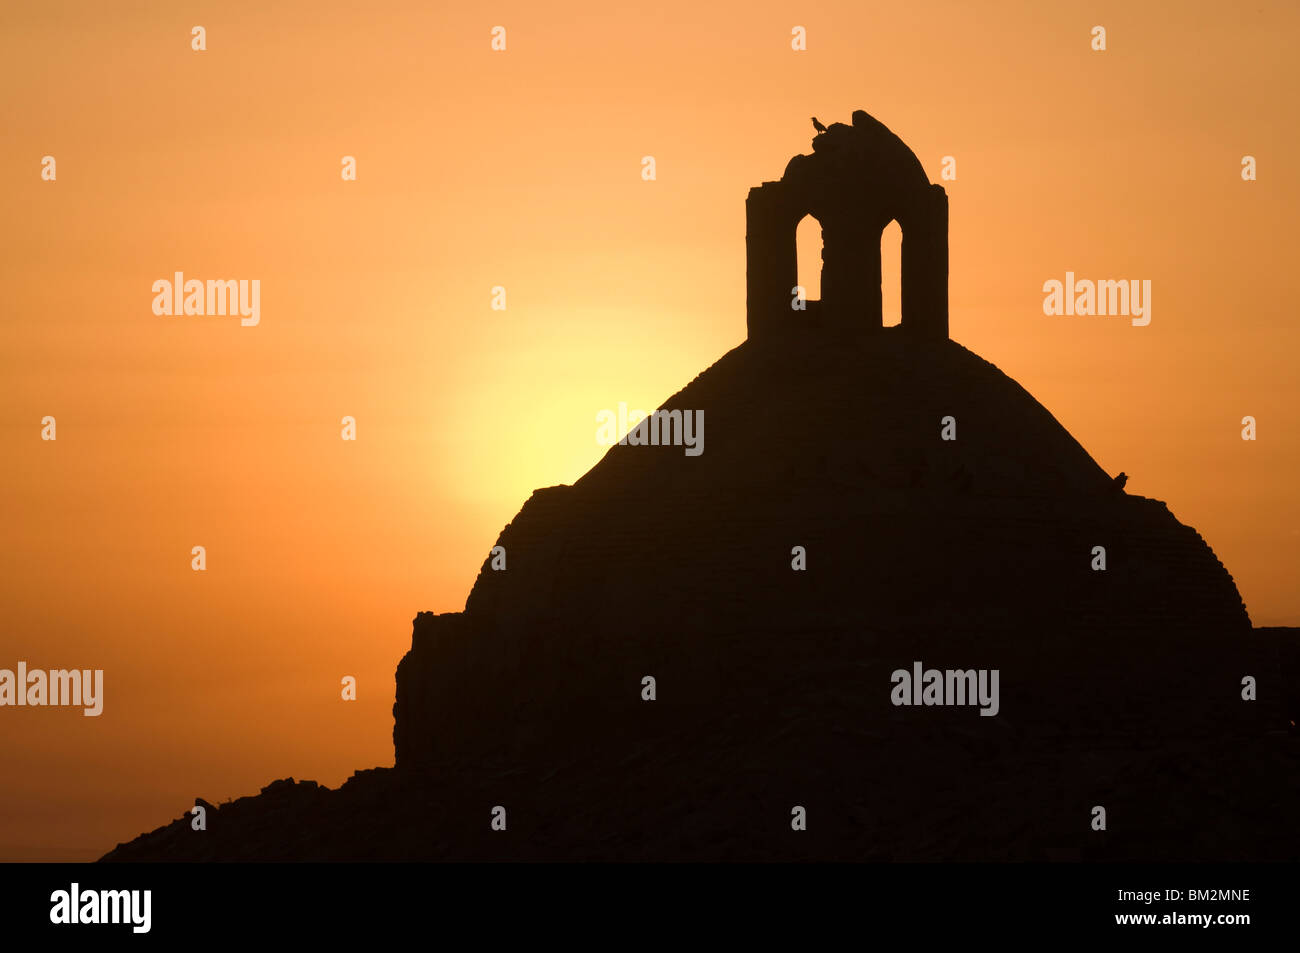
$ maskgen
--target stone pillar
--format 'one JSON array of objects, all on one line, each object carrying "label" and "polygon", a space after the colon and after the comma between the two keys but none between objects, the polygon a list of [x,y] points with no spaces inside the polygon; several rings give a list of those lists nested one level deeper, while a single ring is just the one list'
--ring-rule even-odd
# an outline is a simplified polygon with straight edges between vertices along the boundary
[{"label": "stone pillar", "polygon": [[779,334],[783,326],[793,315],[790,305],[798,278],[796,231],[798,216],[790,201],[788,188],[779,182],[769,182],[751,189],[746,201],[747,311],[747,331],[750,340],[769,339]]},{"label": "stone pillar", "polygon": [[829,216],[823,226],[822,311],[826,327],[875,330],[883,325],[881,285],[881,229],[850,207],[843,212]]},{"label": "stone pillar", "polygon": [[932,184],[919,194],[915,203],[906,214],[906,221],[900,221],[903,233],[901,253],[902,263],[902,309],[901,322],[904,332],[917,339],[945,341],[949,336],[948,291],[949,252],[948,245],[948,198],[942,185]]}]

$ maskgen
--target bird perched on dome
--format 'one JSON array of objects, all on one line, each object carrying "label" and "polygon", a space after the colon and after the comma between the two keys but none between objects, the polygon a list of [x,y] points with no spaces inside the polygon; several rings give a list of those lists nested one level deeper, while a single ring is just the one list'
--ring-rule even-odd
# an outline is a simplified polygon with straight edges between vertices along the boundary
[{"label": "bird perched on dome", "polygon": [[819,134],[827,132],[827,127],[821,123],[816,117],[812,117],[812,122],[816,130]]}]

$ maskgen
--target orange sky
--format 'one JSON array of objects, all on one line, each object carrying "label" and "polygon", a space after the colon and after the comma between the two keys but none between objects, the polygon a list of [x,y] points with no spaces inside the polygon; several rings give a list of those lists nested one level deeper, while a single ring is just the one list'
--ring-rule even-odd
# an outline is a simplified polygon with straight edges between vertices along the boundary
[{"label": "orange sky", "polygon": [[[390,763],[393,674],[417,610],[459,610],[487,549],[533,488],[573,481],[600,457],[594,415],[619,403],[651,409],[745,336],[744,195],[810,146],[812,114],[829,124],[863,107],[902,136],[937,182],[943,155],[957,158],[951,182],[951,335],[1026,386],[1130,492],[1157,497],[1202,533],[1234,575],[1256,624],[1300,624],[1297,566],[1297,325],[1289,295],[1297,249],[1296,5],[1271,1],[1224,14],[1222,4],[1038,3],[818,3],[505,3],[461,14],[431,3],[223,3],[13,3],[0,11],[5,147],[0,156],[4,305],[0,333],[0,439],[5,447],[0,666],[104,668],[105,714],[93,719],[69,709],[0,708],[0,857],[89,857],[187,810],[196,795],[218,802],[287,775],[338,785],[354,768]],[[1144,329],[1117,318],[1044,316],[1042,283],[1070,270],[1082,277],[1151,279],[1153,319]],[[190,277],[260,279],[261,324],[246,329],[236,317],[155,316],[151,283],[180,270]],[[896,239],[886,250],[886,309],[897,308]],[[339,700],[341,676],[358,678],[358,701]],[[1244,414],[1258,418],[1258,442],[1239,439]],[[1244,154],[1258,157],[1259,181],[1241,181]],[[808,28],[808,51],[790,50],[792,26]],[[340,440],[341,416],[357,418],[358,441]],[[1089,49],[1094,24],[1107,27],[1108,51]],[[192,546],[207,547],[207,572],[190,570]],[[341,180],[341,156],[357,157],[357,182]],[[43,416],[56,416],[58,441],[39,439]],[[507,27],[507,51],[488,48],[495,24]],[[656,157],[658,180],[641,180],[641,156]],[[507,288],[507,311],[489,308],[493,285]],[[207,28],[207,51],[190,49],[193,25]],[[43,155],[56,158],[57,180],[40,180]]]}]

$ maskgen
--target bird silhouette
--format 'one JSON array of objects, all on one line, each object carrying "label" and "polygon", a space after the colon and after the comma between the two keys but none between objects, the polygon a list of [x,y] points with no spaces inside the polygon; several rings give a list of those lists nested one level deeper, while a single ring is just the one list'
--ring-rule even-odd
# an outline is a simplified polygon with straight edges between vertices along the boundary
[{"label": "bird silhouette", "polygon": [[816,117],[812,117],[812,122],[818,134],[827,132],[827,127],[820,122]]}]

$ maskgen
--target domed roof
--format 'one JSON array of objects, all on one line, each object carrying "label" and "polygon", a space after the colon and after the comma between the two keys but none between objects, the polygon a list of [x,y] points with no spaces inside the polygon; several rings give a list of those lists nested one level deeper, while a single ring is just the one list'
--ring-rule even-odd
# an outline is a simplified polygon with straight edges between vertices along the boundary
[{"label": "domed roof", "polygon": [[[955,342],[918,350],[895,328],[856,343],[793,339],[773,355],[742,345],[662,406],[703,411],[705,449],[697,459],[678,446],[615,446],[573,486],[548,490],[529,503],[497,542],[511,552],[511,572],[493,572],[485,563],[466,605],[471,616],[492,616],[525,639],[538,619],[595,613],[606,619],[601,631],[632,652],[639,622],[656,611],[643,607],[639,620],[619,622],[619,605],[636,604],[651,579],[714,610],[705,626],[800,625],[808,606],[783,575],[780,542],[815,538],[822,557],[820,616],[855,630],[994,628],[1057,632],[1080,623],[1113,632],[1155,620],[1180,632],[1215,624],[1219,633],[1238,632],[1250,624],[1231,578],[1199,539],[1156,502],[1125,494],[1053,415],[1012,379]],[[1087,554],[1098,540],[1126,567],[1102,591]],[[662,631],[689,633],[700,620],[674,600],[663,605]],[[957,440],[940,439],[941,422],[951,416]],[[751,593],[737,603],[721,596],[733,589]],[[1165,553],[1177,553],[1180,572],[1171,572]]]}]

